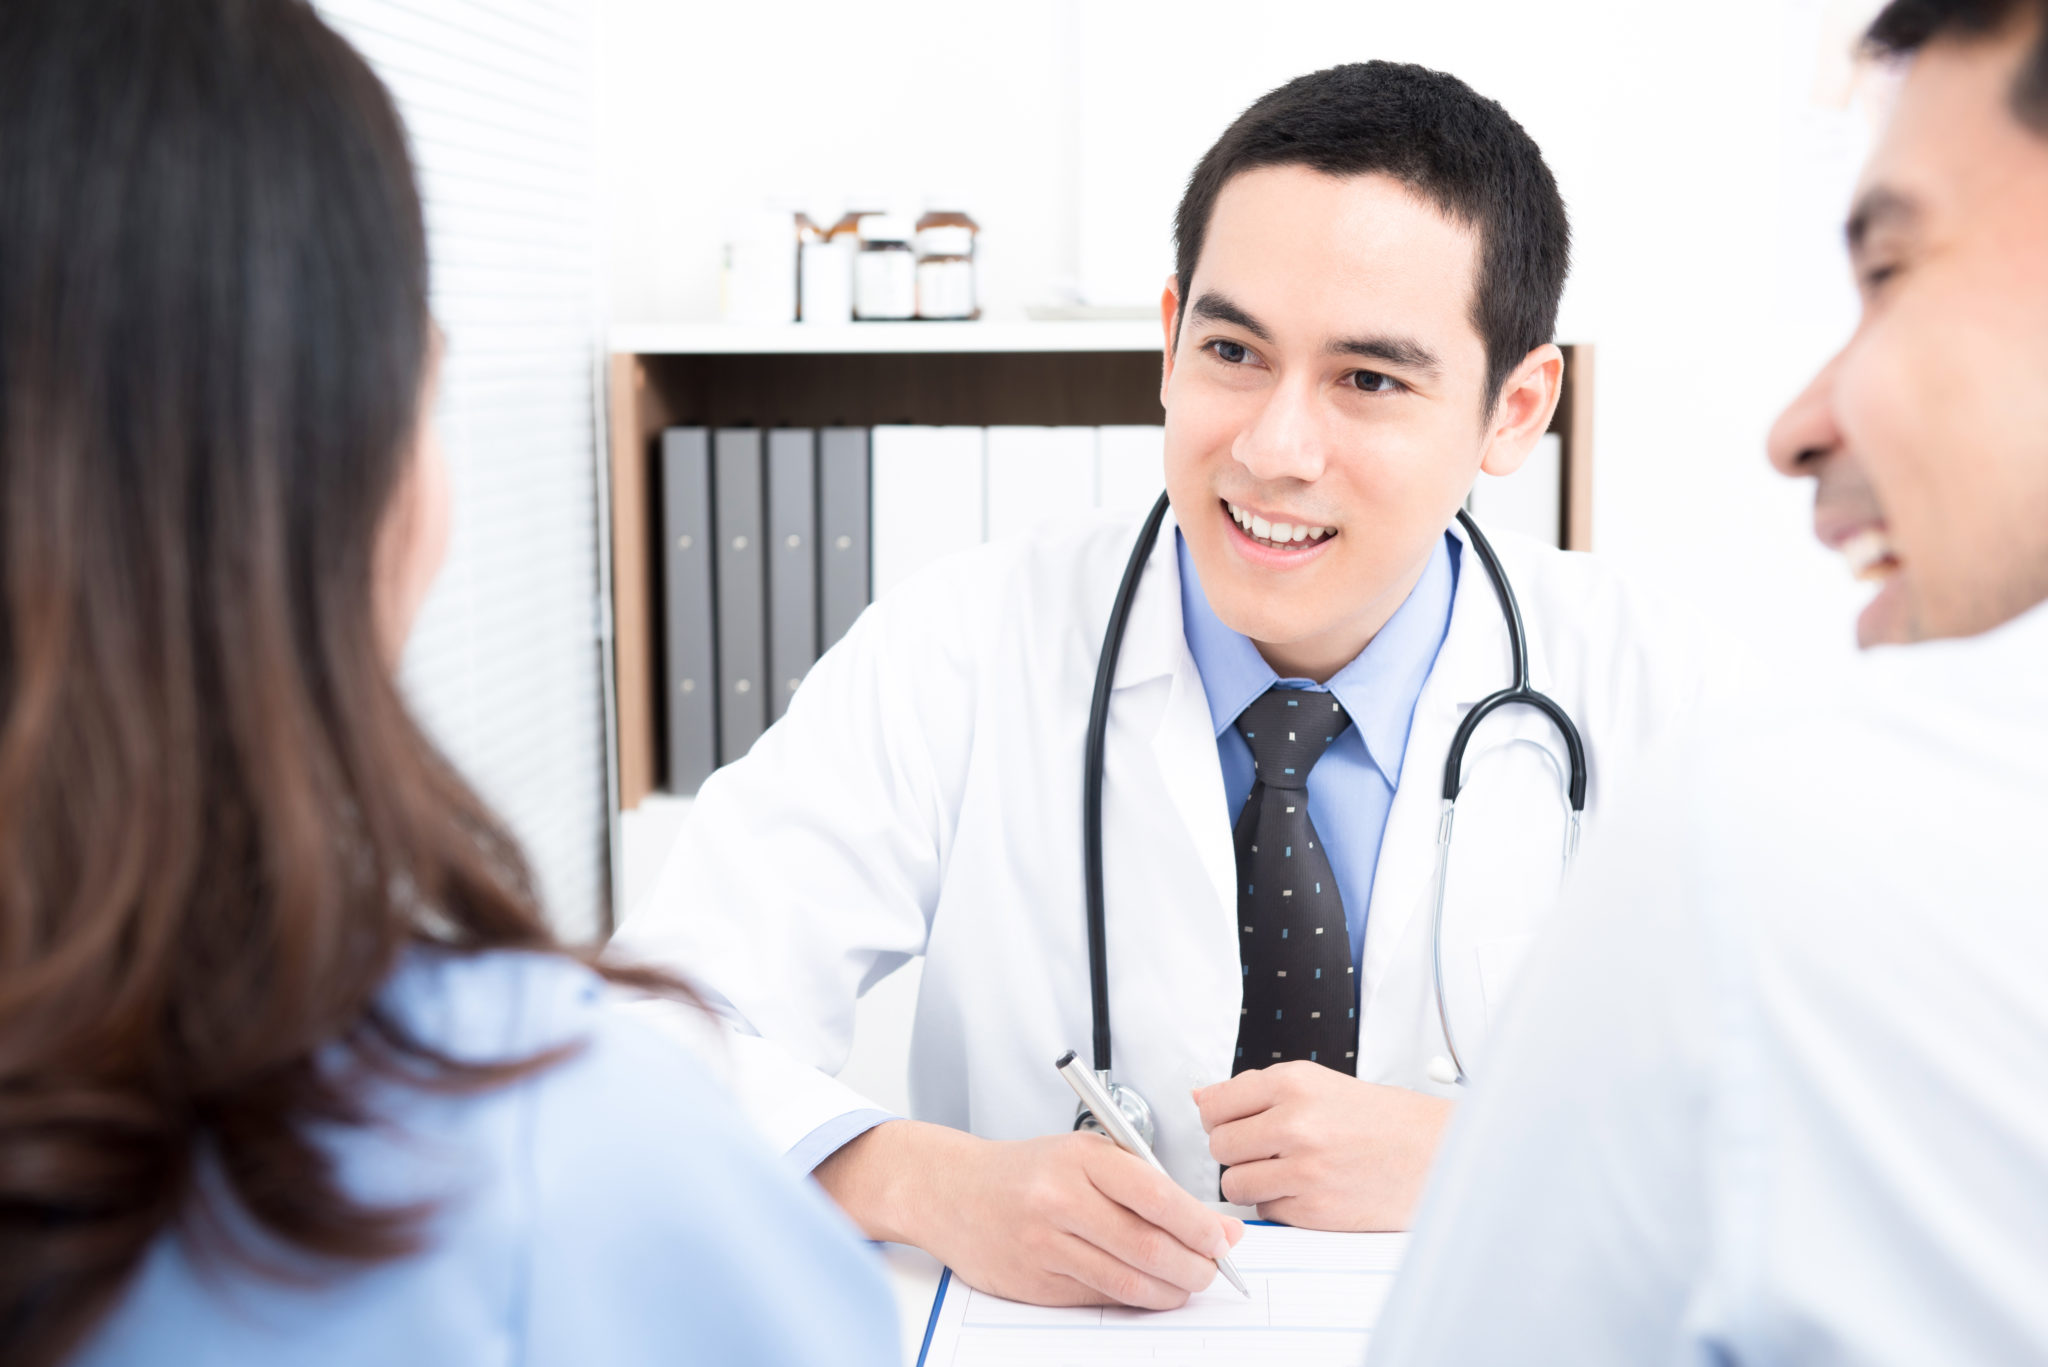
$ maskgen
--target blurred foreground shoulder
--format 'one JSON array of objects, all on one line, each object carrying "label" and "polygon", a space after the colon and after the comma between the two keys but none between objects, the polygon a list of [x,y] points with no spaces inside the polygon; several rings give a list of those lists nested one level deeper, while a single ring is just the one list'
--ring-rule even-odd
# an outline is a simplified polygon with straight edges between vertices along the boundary
[{"label": "blurred foreground shoulder", "polygon": [[[452,1091],[371,1079],[357,1093],[371,1124],[316,1129],[340,1187],[368,1207],[425,1209],[415,1253],[364,1265],[312,1261],[263,1234],[229,1196],[222,1176],[202,1163],[194,1182],[211,1212],[168,1229],[70,1365],[291,1363],[296,1367],[515,1361],[533,1366],[699,1362],[887,1364],[894,1361],[895,1313],[874,1257],[820,1193],[781,1168],[682,1043],[625,1007],[593,971],[561,955],[508,951],[466,954],[416,948],[385,983],[378,1010],[419,1044],[456,1061],[508,1063],[562,1049],[560,1059],[498,1086]],[[190,1231],[217,1227],[286,1276],[263,1276]]]},{"label": "blurred foreground shoulder", "polygon": [[531,1124],[532,1231],[524,1330],[529,1364],[604,1362],[894,1363],[895,1311],[876,1257],[816,1187],[784,1169],[697,1060],[671,1036],[624,1006],[594,973],[565,961],[547,963],[530,988],[561,1038],[582,1041],[578,1052],[537,1081]]}]

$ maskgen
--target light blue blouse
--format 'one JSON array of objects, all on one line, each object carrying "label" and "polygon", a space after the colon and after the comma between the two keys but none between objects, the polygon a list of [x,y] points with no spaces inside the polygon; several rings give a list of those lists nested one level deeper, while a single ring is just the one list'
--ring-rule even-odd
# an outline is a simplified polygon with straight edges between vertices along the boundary
[{"label": "light blue blouse", "polygon": [[419,1254],[364,1269],[323,1272],[311,1287],[256,1276],[236,1264],[202,1258],[177,1234],[160,1238],[123,1299],[74,1361],[80,1367],[120,1364],[591,1364],[896,1363],[895,1311],[875,1257],[827,1200],[762,1148],[735,1108],[680,1045],[606,1000],[598,977],[565,958],[508,952],[467,957],[414,953],[385,989],[386,1006],[421,1039],[463,1059],[520,1058],[562,1042],[582,1042],[574,1057],[507,1086],[460,1097],[381,1085],[371,1096],[388,1125],[326,1135],[345,1188],[370,1202],[438,1201]]}]

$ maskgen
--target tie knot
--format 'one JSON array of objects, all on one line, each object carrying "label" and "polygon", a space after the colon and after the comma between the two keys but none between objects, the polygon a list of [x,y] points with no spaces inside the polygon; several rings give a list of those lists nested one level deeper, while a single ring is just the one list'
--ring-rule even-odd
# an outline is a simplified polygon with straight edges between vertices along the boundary
[{"label": "tie knot", "polygon": [[1348,716],[1330,693],[1274,686],[1244,709],[1234,724],[1251,749],[1256,764],[1256,780],[1271,788],[1304,789],[1308,774],[1332,742],[1351,724]]}]

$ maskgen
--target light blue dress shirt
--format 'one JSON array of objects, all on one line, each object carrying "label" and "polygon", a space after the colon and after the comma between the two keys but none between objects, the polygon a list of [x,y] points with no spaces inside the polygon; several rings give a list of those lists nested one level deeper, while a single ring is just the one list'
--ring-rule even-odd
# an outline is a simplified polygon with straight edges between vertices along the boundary
[{"label": "light blue dress shirt", "polygon": [[1462,545],[1446,533],[1409,596],[1370,643],[1324,685],[1305,679],[1280,679],[1251,640],[1222,623],[1208,603],[1184,539],[1176,532],[1185,636],[1204,686],[1216,734],[1230,819],[1235,824],[1254,783],[1253,754],[1233,723],[1245,708],[1275,685],[1333,694],[1353,723],[1325,752],[1307,777],[1309,816],[1322,840],[1342,897],[1354,965],[1360,963],[1373,883],[1386,821],[1399,780],[1415,706],[1448,631]]},{"label": "light blue dress shirt", "polygon": [[895,1309],[873,1254],[817,1190],[786,1171],[682,1046],[605,998],[599,978],[566,958],[509,952],[466,957],[419,951],[394,974],[383,1001],[420,1040],[465,1060],[520,1058],[565,1042],[578,1046],[571,1058],[508,1085],[469,1095],[439,1095],[381,1084],[370,1098],[388,1125],[323,1134],[344,1188],[373,1203],[437,1202],[421,1253],[366,1268],[314,1269],[287,1254],[284,1265],[313,1272],[310,1286],[256,1276],[237,1264],[201,1258],[174,1233],[159,1239],[121,1300],[72,1365],[499,1364],[507,1365],[897,1363]]}]

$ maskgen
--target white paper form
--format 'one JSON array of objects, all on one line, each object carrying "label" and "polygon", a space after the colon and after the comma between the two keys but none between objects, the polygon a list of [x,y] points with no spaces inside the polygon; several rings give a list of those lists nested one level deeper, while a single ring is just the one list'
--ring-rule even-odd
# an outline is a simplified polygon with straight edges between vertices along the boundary
[{"label": "white paper form", "polygon": [[942,1287],[921,1364],[925,1367],[1017,1367],[1055,1362],[1068,1367],[1162,1367],[1166,1364],[1284,1364],[1288,1367],[1357,1367],[1400,1263],[1407,1236],[1399,1234],[1343,1234],[1252,1224],[1232,1255],[1251,1292],[1249,1301],[1220,1278],[1178,1310],[1154,1312],[1098,1307],[1053,1308],[1024,1305],[982,1293],[949,1276]]}]

